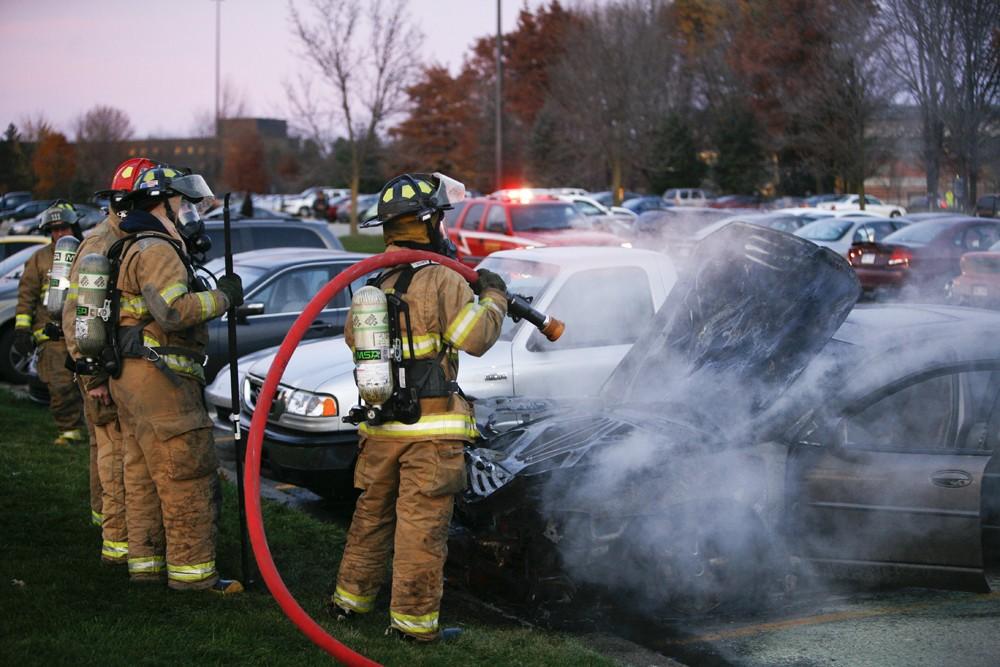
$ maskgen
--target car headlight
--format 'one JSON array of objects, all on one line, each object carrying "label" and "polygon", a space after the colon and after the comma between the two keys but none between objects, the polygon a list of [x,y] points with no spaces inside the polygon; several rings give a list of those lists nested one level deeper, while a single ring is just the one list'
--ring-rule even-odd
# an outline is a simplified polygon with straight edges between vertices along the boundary
[{"label": "car headlight", "polygon": [[623,248],[632,248],[633,246],[633,244],[629,242],[624,242],[619,245]]},{"label": "car headlight", "polygon": [[326,417],[335,416],[339,413],[337,401],[333,396],[325,394],[318,394],[301,390],[288,390],[283,393],[285,412],[291,414],[306,417]]}]

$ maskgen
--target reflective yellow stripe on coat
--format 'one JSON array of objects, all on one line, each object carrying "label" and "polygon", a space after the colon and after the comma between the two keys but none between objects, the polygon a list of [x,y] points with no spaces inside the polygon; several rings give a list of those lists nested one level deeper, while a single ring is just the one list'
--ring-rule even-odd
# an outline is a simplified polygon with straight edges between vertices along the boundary
[{"label": "reflective yellow stripe on coat", "polygon": [[460,414],[449,413],[423,416],[414,424],[405,424],[401,422],[388,422],[375,426],[365,423],[359,424],[359,431],[362,435],[379,438],[434,439],[440,436],[453,438],[457,436],[464,439],[473,440],[478,436],[478,431],[472,417]]}]

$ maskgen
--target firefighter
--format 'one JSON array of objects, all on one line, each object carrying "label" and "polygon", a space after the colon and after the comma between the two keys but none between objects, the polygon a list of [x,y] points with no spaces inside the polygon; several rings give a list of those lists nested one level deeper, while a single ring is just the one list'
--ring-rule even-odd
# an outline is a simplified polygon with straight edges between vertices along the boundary
[{"label": "firefighter", "polygon": [[[477,435],[472,410],[456,383],[459,349],[480,357],[497,340],[506,311],[506,287],[501,277],[483,269],[473,289],[458,273],[437,264],[424,264],[381,273],[374,284],[404,301],[410,317],[399,317],[403,338],[404,360],[400,363],[419,396],[419,406],[395,405],[395,412],[420,418],[359,425],[359,449],[354,482],[362,492],[357,502],[335,588],[327,610],[341,621],[371,610],[384,576],[390,551],[394,551],[389,634],[427,642],[439,638],[439,614],[448,531],[455,497],[466,485],[463,445]],[[454,248],[443,231],[443,211],[465,196],[463,186],[443,175],[402,175],[389,181],[380,192],[376,217],[361,226],[382,225],[387,253],[415,248],[453,257]],[[344,336],[353,353],[355,324],[349,314]],[[414,358],[410,358],[409,344],[412,340]]]},{"label": "firefighter", "polygon": [[118,410],[125,443],[124,466],[129,576],[133,582],[161,582],[165,571],[168,587],[179,590],[210,589],[220,593],[236,593],[244,590],[238,581],[219,578],[215,563],[217,526],[220,492],[212,427],[203,402],[204,364],[208,334],[205,322],[221,315],[231,305],[243,303],[242,286],[238,275],[221,276],[216,290],[209,290],[194,274],[187,248],[197,248],[203,240],[203,226],[194,204],[213,194],[201,176],[162,166],[143,171],[121,205],[128,210],[119,228],[128,235],[108,250],[113,262],[118,261],[118,277],[110,297],[120,305],[112,345],[120,360],[118,375],[112,374],[109,390]]},{"label": "firefighter", "polygon": [[71,371],[66,368],[66,344],[62,337],[61,322],[52,318],[47,305],[56,244],[61,238],[72,235],[81,240],[77,211],[68,202],[58,201],[44,212],[40,229],[51,237],[52,243],[33,254],[26,263],[20,280],[16,310],[14,347],[20,354],[28,355],[38,346],[38,376],[47,385],[50,396],[50,410],[59,432],[53,444],[64,446],[83,442],[84,418],[81,397]]},{"label": "firefighter", "polygon": [[110,190],[102,193],[109,197],[109,210],[107,216],[80,245],[70,273],[70,290],[63,309],[63,327],[68,355],[75,361],[78,382],[82,394],[90,441],[91,512],[94,523],[102,528],[101,561],[110,564],[125,564],[127,560],[127,539],[123,469],[124,445],[117,410],[110,396],[107,372],[97,364],[85,365],[77,343],[75,327],[80,260],[91,253],[106,254],[113,243],[125,235],[120,229],[121,220],[117,210],[120,198],[131,190],[140,171],[157,166],[154,162],[145,158],[130,158],[116,168]]}]

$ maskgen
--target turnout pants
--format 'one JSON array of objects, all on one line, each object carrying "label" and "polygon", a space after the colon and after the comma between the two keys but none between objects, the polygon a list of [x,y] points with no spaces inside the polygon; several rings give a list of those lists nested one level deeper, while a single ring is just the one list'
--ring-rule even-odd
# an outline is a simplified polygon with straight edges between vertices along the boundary
[{"label": "turnout pants", "polygon": [[113,403],[107,407],[100,401],[87,395],[84,383],[81,379],[80,384],[90,437],[91,497],[92,515],[96,524],[102,526],[102,560],[111,563],[125,563],[127,555],[127,531],[125,514],[124,459],[124,445],[116,407]]},{"label": "turnout pants", "polygon": [[355,486],[364,490],[357,503],[339,572],[333,601],[340,606],[361,613],[371,611],[378,590],[384,579],[390,551],[394,551],[390,614],[391,626],[418,639],[431,640],[437,638],[440,601],[443,593],[443,569],[447,554],[447,541],[455,494],[464,488],[466,480],[462,441],[397,441],[368,438],[363,443],[355,471]]},{"label": "turnout pants", "polygon": [[218,579],[215,562],[215,552],[220,491],[211,423],[204,408],[201,384],[177,373],[172,379],[145,359],[124,359],[121,377],[111,380],[111,392],[118,407],[124,442],[124,469],[129,575],[134,580],[160,580],[165,570],[169,587],[176,589],[201,589],[211,587]]},{"label": "turnout pants", "polygon": [[60,433],[84,428],[84,416],[81,395],[72,372],[65,367],[67,352],[65,342],[60,340],[43,342],[39,350],[38,365],[39,378],[48,386],[50,397],[50,412]]}]

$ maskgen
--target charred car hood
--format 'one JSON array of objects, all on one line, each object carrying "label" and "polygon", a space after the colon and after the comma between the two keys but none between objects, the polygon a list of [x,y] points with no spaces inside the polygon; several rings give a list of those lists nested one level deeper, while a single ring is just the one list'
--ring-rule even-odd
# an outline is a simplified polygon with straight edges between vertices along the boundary
[{"label": "charred car hood", "polygon": [[682,275],[653,320],[606,382],[598,401],[574,404],[524,399],[477,406],[477,414],[488,437],[488,447],[469,450],[470,500],[486,497],[519,475],[530,475],[579,464],[596,445],[603,451],[639,431],[649,432],[668,449],[677,446],[713,446],[759,438],[763,432],[754,419],[777,400],[843,323],[861,291],[856,276],[842,256],[796,236],[744,223],[733,223],[710,235],[695,247],[687,274]]}]

